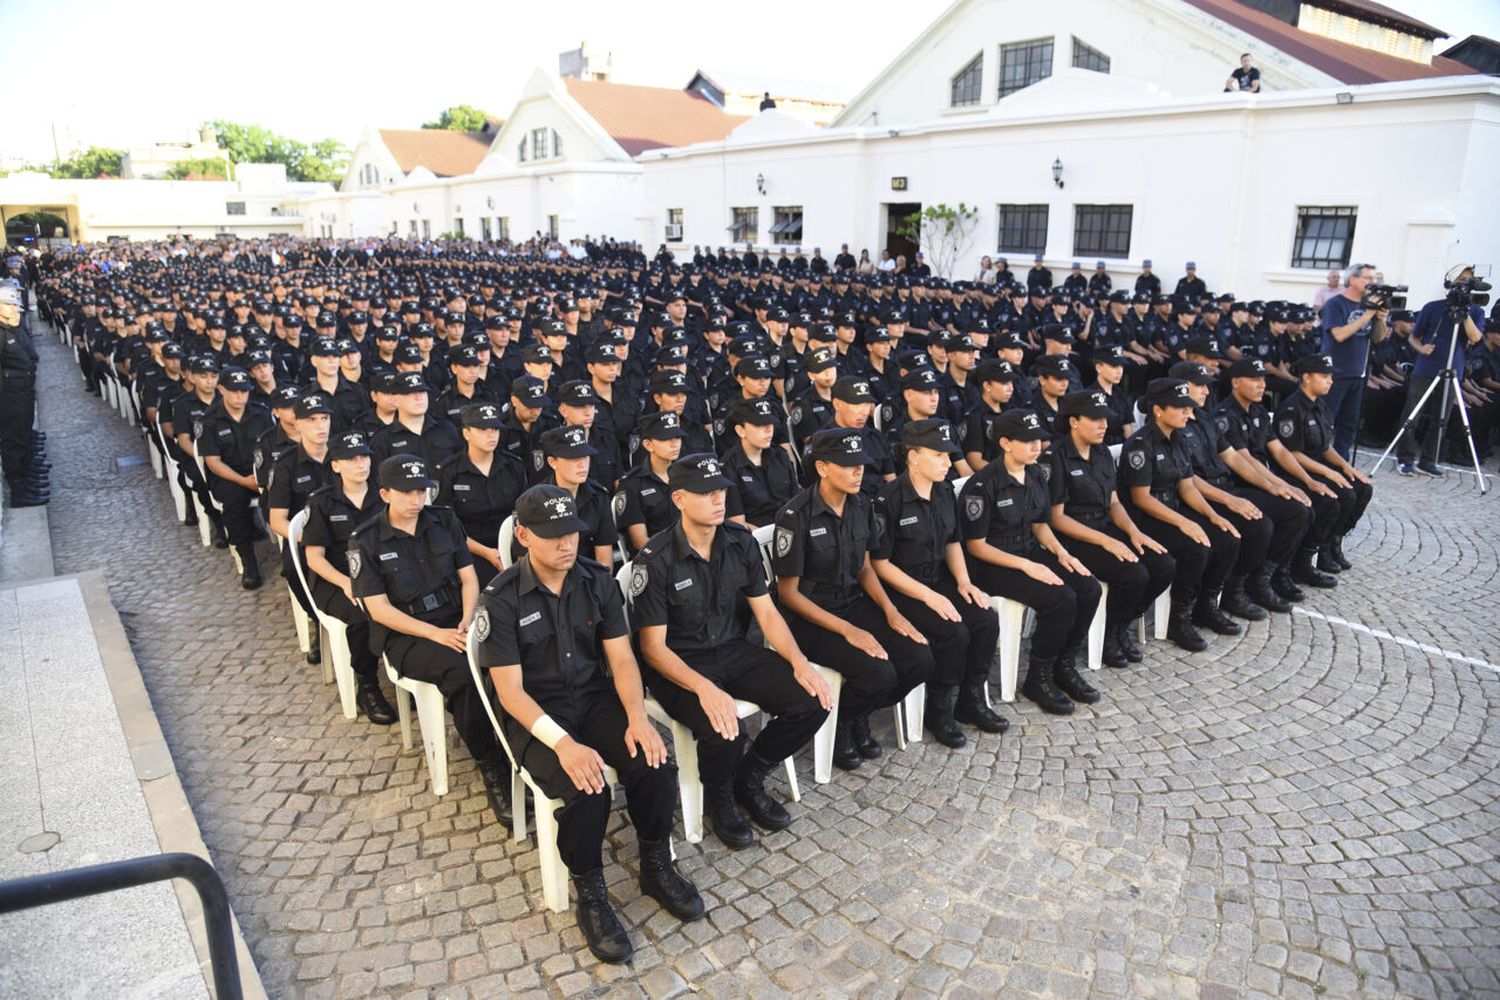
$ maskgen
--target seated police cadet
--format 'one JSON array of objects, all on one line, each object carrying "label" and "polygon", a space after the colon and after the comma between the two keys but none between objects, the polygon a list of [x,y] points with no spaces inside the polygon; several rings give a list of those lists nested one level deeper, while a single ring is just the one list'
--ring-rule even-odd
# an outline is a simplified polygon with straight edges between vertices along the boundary
[{"label": "seated police cadet", "polygon": [[850,430],[862,436],[862,449],[869,459],[864,469],[860,492],[872,502],[882,486],[895,478],[896,469],[891,446],[884,435],[870,423],[876,402],[869,382],[861,376],[848,376],[837,379],[832,390],[833,421],[829,428]]},{"label": "seated police cadet", "polygon": [[394,454],[414,454],[424,459],[429,468],[434,468],[443,461],[463,450],[465,443],[458,430],[444,418],[429,411],[429,389],[421,371],[401,372],[389,389],[396,401],[396,417],[390,424],[371,435],[370,442],[374,462],[378,463]]},{"label": "seated police cadet", "polygon": [[1038,465],[1044,442],[1051,437],[1036,413],[1021,408],[1003,413],[995,426],[1003,455],[967,481],[961,495],[964,536],[974,582],[986,592],[1023,603],[1036,612],[1030,656],[1021,692],[1049,714],[1072,714],[1075,700],[1093,704],[1102,697],[1078,674],[1076,663],[1102,592],[1083,564],[1065,549],[1048,524],[1051,507],[1049,489],[1050,465]]},{"label": "seated police cadet", "polygon": [[526,468],[529,483],[533,485],[547,474],[545,458],[540,445],[541,434],[561,423],[553,410],[543,382],[531,375],[520,375],[511,382],[510,404],[502,428],[499,448],[521,460]]},{"label": "seated police cadet", "polygon": [[[548,470],[543,482],[562,487],[575,498],[579,516],[587,526],[580,539],[581,550],[586,557],[608,566],[612,564],[614,547],[618,540],[612,511],[610,494],[590,476],[591,459],[596,450],[588,443],[586,429],[577,425],[551,428],[541,436],[541,445],[545,463]],[[519,558],[522,546],[518,539],[513,542],[512,558]]]},{"label": "seated police cadet", "polygon": [[[328,397],[321,393],[310,393],[298,399],[295,409],[297,443],[289,447],[277,458],[269,477],[267,491],[267,520],[269,528],[284,540],[281,547],[282,574],[295,598],[310,616],[313,612],[309,597],[303,593],[295,571],[289,546],[290,521],[305,505],[308,497],[314,490],[330,484],[332,476],[326,460],[332,413]],[[307,658],[310,663],[319,663],[318,637],[315,631]]]},{"label": "seated police cadet", "polygon": [[[701,454],[682,457],[670,465],[670,499],[681,513],[678,523],[652,537],[633,564],[629,588],[649,689],[668,714],[692,730],[698,743],[700,775],[706,791],[707,817],[717,837],[733,850],[751,846],[756,838],[736,804],[765,830],[782,830],[792,823],[787,810],[764,790],[766,775],[805,744],[822,725],[833,703],[830,688],[799,648],[770,597],[759,547],[748,529],[725,520],[725,494],[729,483],[716,456]],[[755,702],[770,719],[749,748],[737,716],[736,697]],[[747,640],[746,630],[751,614],[771,648]]]},{"label": "seated police cadet", "polygon": [[274,420],[267,409],[248,405],[252,381],[243,369],[231,367],[224,370],[219,379],[220,398],[201,418],[196,447],[208,473],[210,489],[221,507],[223,524],[229,545],[234,547],[242,562],[242,588],[252,591],[262,584],[254,543],[265,537],[254,516],[251,505],[259,496],[258,484],[254,476],[254,446],[259,437],[271,429]]},{"label": "seated police cadet", "polygon": [[1121,444],[1135,429],[1135,401],[1124,384],[1125,366],[1129,360],[1124,348],[1118,345],[1096,346],[1092,358],[1096,377],[1094,386],[1105,396],[1110,412],[1107,418],[1107,429],[1104,440],[1105,447]]},{"label": "seated police cadet", "polygon": [[466,448],[442,463],[437,469],[438,489],[436,503],[454,508],[468,537],[468,548],[475,558],[475,570],[482,587],[502,568],[497,539],[501,523],[512,513],[516,500],[527,486],[524,464],[516,457],[498,448],[503,419],[499,405],[491,401],[462,406],[459,416]]},{"label": "seated police cadet", "polygon": [[678,511],[672,501],[667,469],[679,456],[685,432],[676,413],[658,411],[641,418],[637,426],[640,444],[647,456],[646,461],[633,467],[622,479],[612,499],[612,510],[617,531],[623,532],[632,553],[639,551],[648,539],[676,522]]},{"label": "seated police cadet", "polygon": [[[1252,601],[1271,611],[1290,612],[1291,602],[1304,600],[1306,596],[1290,577],[1290,565],[1312,523],[1314,508],[1310,494],[1324,489],[1329,500],[1335,496],[1331,489],[1315,482],[1309,473],[1288,455],[1284,445],[1273,435],[1272,418],[1262,402],[1266,389],[1267,369],[1259,357],[1245,357],[1228,367],[1232,391],[1217,407],[1216,418],[1228,445],[1237,450],[1244,463],[1238,470],[1246,495],[1277,521],[1265,564],[1249,580],[1245,589]],[[1300,511],[1300,533],[1295,526],[1298,520],[1293,510]]]},{"label": "seated police cadet", "polygon": [[378,469],[379,496],[386,508],[356,528],[347,542],[352,596],[360,601],[370,620],[370,649],[383,654],[399,676],[427,682],[439,687],[461,739],[474,759],[499,826],[510,827],[510,768],[498,743],[466,660],[466,640],[480,591],[461,523],[451,509],[428,506],[428,492],[436,486],[425,461],[414,454],[397,454],[382,461]]},{"label": "seated police cadet", "polygon": [[737,400],[728,411],[738,442],[723,457],[724,474],[731,482],[726,498],[726,512],[730,519],[753,528],[773,523],[781,507],[799,491],[797,471],[785,449],[773,447],[774,429],[784,422],[779,402],[767,399]]},{"label": "seated police cadet", "polygon": [[348,541],[353,532],[384,509],[378,491],[370,485],[371,461],[367,435],[361,431],[348,431],[333,438],[328,447],[328,463],[333,474],[333,482],[312,492],[307,501],[308,518],[302,536],[313,601],[327,614],[344,623],[357,687],[356,704],[372,723],[390,725],[398,716],[381,691],[378,675],[378,655],[370,646],[370,619],[354,603],[348,556]]},{"label": "seated police cadet", "polygon": [[965,459],[973,471],[977,472],[996,459],[1000,454],[998,442],[994,435],[994,425],[1001,413],[1013,400],[1017,373],[1010,363],[999,359],[985,359],[977,368],[973,377],[979,388],[979,401],[963,422],[962,446]]},{"label": "seated police cadet", "polygon": [[989,708],[984,694],[998,639],[999,624],[988,595],[971,583],[962,545],[957,502],[948,474],[958,450],[949,422],[936,418],[906,422],[901,433],[907,471],[881,488],[875,506],[879,540],[871,556],[874,569],[898,609],[928,638],[935,662],[927,688],[924,726],[944,745],[957,748],[967,743],[958,721],[970,723],[988,733],[1004,733],[1008,723]]},{"label": "seated police cadet", "polygon": [[1134,624],[1172,582],[1176,563],[1161,544],[1143,532],[1130,517],[1116,492],[1117,467],[1105,443],[1111,421],[1110,407],[1104,392],[1096,388],[1068,394],[1059,405],[1060,419],[1066,424],[1066,433],[1054,440],[1049,450],[1051,523],[1054,532],[1068,540],[1069,551],[1102,583],[1109,586],[1103,654],[1103,665],[1118,669],[1143,660],[1143,652],[1135,640]]},{"label": "seated police cadet", "polygon": [[268,492],[270,474],[278,458],[297,443],[295,407],[301,395],[301,389],[294,385],[281,385],[270,394],[270,406],[274,424],[258,437],[253,448],[253,460],[254,476],[262,493]]},{"label": "seated police cadet", "polygon": [[1323,401],[1333,385],[1333,365],[1329,356],[1312,354],[1299,358],[1292,368],[1299,381],[1298,387],[1276,412],[1275,431],[1286,452],[1277,459],[1289,472],[1294,464],[1310,475],[1314,518],[1293,564],[1292,578],[1297,582],[1321,588],[1336,587],[1335,573],[1352,567],[1343,552],[1343,537],[1356,525],[1372,496],[1372,484],[1334,449],[1333,422]]},{"label": "seated police cadet", "polygon": [[640,888],[680,920],[696,920],[704,914],[704,905],[695,888],[677,873],[671,857],[670,837],[677,786],[662,740],[645,714],[641,676],[631,648],[622,595],[607,567],[581,555],[581,534],[589,527],[579,516],[573,495],[555,485],[537,485],[524,492],[516,505],[517,533],[527,553],[493,580],[481,598],[475,621],[479,663],[488,670],[503,711],[501,722],[510,751],[548,796],[564,802],[557,814],[559,852],[578,893],[578,922],[592,953],[603,962],[625,962],[633,949],[609,902],[604,878],[602,847],[613,799],[603,769],[613,767],[625,789],[628,811],[640,841]]},{"label": "seated police cadet", "polygon": [[925,637],[896,607],[870,565],[869,553],[880,543],[870,502],[859,493],[867,456],[862,450],[863,435],[850,431],[826,429],[811,436],[808,460],[816,465],[817,483],[794,496],[777,516],[773,559],[779,603],[800,649],[816,662],[844,676],[839,704],[833,762],[843,770],[858,769],[862,760],[880,757],[881,745],[870,735],[869,717],[872,710],[893,705],[930,677],[934,662]]},{"label": "seated police cadet", "polygon": [[1123,500],[1135,523],[1165,547],[1176,563],[1167,638],[1193,653],[1207,648],[1207,642],[1194,626],[1194,607],[1201,591],[1218,592],[1237,558],[1239,539],[1232,524],[1214,510],[1197,488],[1191,457],[1180,432],[1196,405],[1186,380],[1160,377],[1148,383],[1146,398],[1150,418],[1123,446],[1118,467],[1118,483],[1126,489]]}]

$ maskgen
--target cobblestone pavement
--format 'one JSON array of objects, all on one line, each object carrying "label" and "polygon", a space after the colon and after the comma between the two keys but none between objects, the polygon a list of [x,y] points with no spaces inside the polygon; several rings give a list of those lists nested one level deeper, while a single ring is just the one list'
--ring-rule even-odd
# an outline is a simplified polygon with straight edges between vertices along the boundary
[{"label": "cobblestone pavement", "polygon": [[54,338],[43,349],[42,407],[55,465],[52,531],[59,572],[104,570],[192,804],[268,987],[277,996],[758,996],[1440,997],[1500,995],[1500,865],[1497,856],[1500,624],[1496,493],[1479,498],[1470,475],[1434,482],[1381,475],[1375,503],[1348,548],[1360,567],[1334,592],[1308,601],[1309,614],[1278,618],[1195,658],[1154,642],[1142,667],[1095,675],[1108,697],[1068,719],[1047,718],[1023,703],[1006,709],[1013,731],[951,753],[928,740],[817,787],[807,752],[798,760],[805,796],[793,828],[733,855],[713,840],[678,847],[682,868],[709,900],[709,919],[683,927],[636,893],[636,842],[617,810],[608,877],[639,950],[633,968],[604,967],[587,955],[573,916],[541,907],[536,854],[487,822],[477,774],[455,742],[450,795],[432,796],[419,752],[401,753],[397,731],[341,718],[334,690],[297,654],[284,588],[242,593],[226,553],[199,547],[194,530],[173,525],[167,492],[145,465],[117,468],[116,457],[144,454],[132,431],[90,398]]}]

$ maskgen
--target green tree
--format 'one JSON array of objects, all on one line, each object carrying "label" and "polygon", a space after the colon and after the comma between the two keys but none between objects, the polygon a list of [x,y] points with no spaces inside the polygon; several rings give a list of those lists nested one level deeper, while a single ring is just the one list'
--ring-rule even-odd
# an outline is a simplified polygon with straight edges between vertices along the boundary
[{"label": "green tree", "polygon": [[220,147],[226,151],[233,163],[281,163],[286,167],[288,179],[300,181],[335,181],[342,176],[347,164],[347,148],[333,139],[324,139],[309,145],[271,131],[259,125],[248,125],[219,120],[205,124],[214,130]]},{"label": "green tree", "polygon": [[227,180],[229,176],[227,165],[224,160],[216,158],[206,158],[180,161],[174,164],[163,176],[167,179],[204,179]]},{"label": "green tree", "polygon": [[975,227],[979,217],[978,208],[961,202],[955,208],[943,203],[926,206],[918,213],[892,228],[897,234],[918,242],[934,274],[943,277],[951,277],[954,267],[972,246]]},{"label": "green tree", "polygon": [[75,154],[66,161],[56,162],[43,168],[54,178],[88,179],[104,177],[120,177],[122,172],[122,159],[124,154],[122,150],[90,146],[86,151]]},{"label": "green tree", "polygon": [[421,128],[428,129],[466,131],[479,131],[483,130],[489,117],[486,112],[466,104],[462,104],[444,109],[435,122],[424,123]]}]

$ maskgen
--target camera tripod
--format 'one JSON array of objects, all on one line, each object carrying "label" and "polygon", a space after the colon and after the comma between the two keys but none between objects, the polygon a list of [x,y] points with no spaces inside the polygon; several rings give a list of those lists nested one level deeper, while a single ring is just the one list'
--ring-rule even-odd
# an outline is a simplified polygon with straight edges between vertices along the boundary
[{"label": "camera tripod", "polygon": [[1436,378],[1430,383],[1396,433],[1394,438],[1371,467],[1367,474],[1373,477],[1410,428],[1420,419],[1433,392],[1441,386],[1442,393],[1438,421],[1435,458],[1440,457],[1448,423],[1450,391],[1459,411],[1481,495],[1487,493],[1489,485],[1481,467],[1464,398],[1459,388],[1454,362],[1459,337],[1464,336],[1463,325],[1468,316],[1467,308],[1449,306],[1444,317],[1453,326],[1445,365]]}]

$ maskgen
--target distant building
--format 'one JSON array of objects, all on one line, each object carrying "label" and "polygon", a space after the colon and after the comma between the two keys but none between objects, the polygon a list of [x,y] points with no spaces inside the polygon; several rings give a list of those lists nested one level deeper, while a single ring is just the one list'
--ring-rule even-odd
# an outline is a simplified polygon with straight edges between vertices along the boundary
[{"label": "distant building", "polygon": [[227,152],[219,147],[216,136],[212,129],[205,127],[196,139],[183,142],[161,142],[148,146],[131,147],[124,152],[121,163],[121,178],[126,179],[155,179],[165,177],[176,164],[189,161],[216,160],[222,162],[225,177],[229,177],[230,161]]},{"label": "distant building", "polygon": [[784,79],[756,74],[716,73],[711,75],[700,69],[683,89],[701,97],[730,114],[755,115],[768,94],[776,110],[813,125],[826,126],[843,110],[846,96],[825,84]]}]

